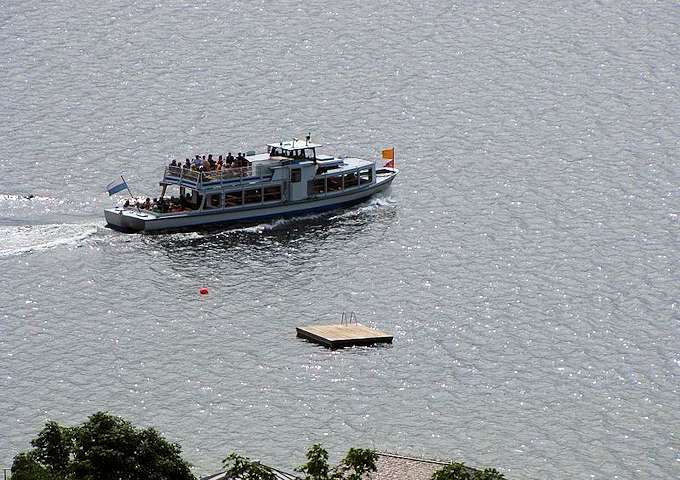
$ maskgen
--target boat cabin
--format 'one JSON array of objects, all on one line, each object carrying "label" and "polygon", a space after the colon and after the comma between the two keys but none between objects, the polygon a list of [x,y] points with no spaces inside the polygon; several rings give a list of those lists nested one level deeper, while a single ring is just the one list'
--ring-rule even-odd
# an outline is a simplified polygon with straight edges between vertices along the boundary
[{"label": "boat cabin", "polygon": [[295,140],[288,142],[281,142],[278,144],[267,144],[267,152],[271,158],[279,158],[283,161],[306,160],[316,161],[316,148],[323,146],[319,144],[315,144],[295,139]]},{"label": "boat cabin", "polygon": [[[167,166],[160,184],[162,188],[159,204],[153,210],[158,214],[172,214],[181,212],[225,209],[254,208],[318,200],[350,194],[375,183],[376,169],[375,162],[354,158],[340,158],[316,153],[322,145],[296,139],[292,141],[268,144],[266,153],[248,152],[245,157],[246,165],[236,168],[225,168],[208,170]],[[178,189],[178,198],[173,191]]]}]

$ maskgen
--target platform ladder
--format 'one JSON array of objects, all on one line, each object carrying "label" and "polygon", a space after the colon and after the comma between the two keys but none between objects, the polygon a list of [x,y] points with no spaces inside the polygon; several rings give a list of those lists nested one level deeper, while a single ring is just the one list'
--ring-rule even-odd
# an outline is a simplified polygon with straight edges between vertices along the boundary
[{"label": "platform ladder", "polygon": [[351,311],[349,317],[343,310],[341,320],[341,325],[348,326],[352,324],[352,321],[356,324],[358,325],[358,322],[357,317],[354,311]]}]

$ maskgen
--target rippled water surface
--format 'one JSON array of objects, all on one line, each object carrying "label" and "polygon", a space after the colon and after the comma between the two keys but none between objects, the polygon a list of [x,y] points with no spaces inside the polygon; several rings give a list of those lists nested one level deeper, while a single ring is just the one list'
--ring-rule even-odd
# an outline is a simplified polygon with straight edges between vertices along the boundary
[{"label": "rippled water surface", "polygon": [[[49,418],[75,424],[101,408],[154,427],[182,445],[197,474],[215,471],[228,451],[235,449],[287,469],[300,462],[305,446],[320,440],[337,456],[353,444],[499,467],[510,478],[680,478],[680,371],[678,298],[680,10],[675,2],[334,2],[170,2],[138,4],[125,0],[93,2],[0,2],[0,463],[7,465]],[[309,132],[332,153],[374,157],[382,146],[394,144],[401,173],[390,191],[350,210],[230,230],[150,236],[120,234],[104,228],[102,209],[111,203],[103,187],[123,172],[135,192],[156,194],[160,170],[169,159],[210,152],[242,151]],[[335,322],[343,310],[356,310],[361,321],[395,333],[393,346],[331,352],[295,339],[295,326],[316,321]],[[201,299],[196,290],[205,285],[211,293]]]}]

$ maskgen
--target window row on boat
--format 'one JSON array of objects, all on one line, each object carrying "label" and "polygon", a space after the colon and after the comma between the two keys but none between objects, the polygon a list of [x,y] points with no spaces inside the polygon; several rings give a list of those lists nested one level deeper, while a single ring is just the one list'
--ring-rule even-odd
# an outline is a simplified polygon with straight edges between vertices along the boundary
[{"label": "window row on boat", "polygon": [[373,171],[371,167],[352,171],[340,172],[336,174],[327,173],[323,176],[316,177],[310,183],[310,193],[316,195],[345,190],[363,185],[372,183],[373,177]]},{"label": "window row on boat", "polygon": [[212,209],[236,207],[243,205],[250,205],[274,202],[280,202],[282,199],[282,189],[281,185],[270,185],[266,186],[226,192],[206,193],[205,209]]}]

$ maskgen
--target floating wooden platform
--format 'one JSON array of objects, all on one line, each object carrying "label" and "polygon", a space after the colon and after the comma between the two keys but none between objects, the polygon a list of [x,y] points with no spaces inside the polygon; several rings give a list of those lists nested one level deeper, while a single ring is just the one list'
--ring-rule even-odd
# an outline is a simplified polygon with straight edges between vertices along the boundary
[{"label": "floating wooden platform", "polygon": [[393,336],[378,330],[359,324],[315,325],[297,327],[297,336],[332,349],[361,345],[369,345],[381,343],[392,343]]}]

